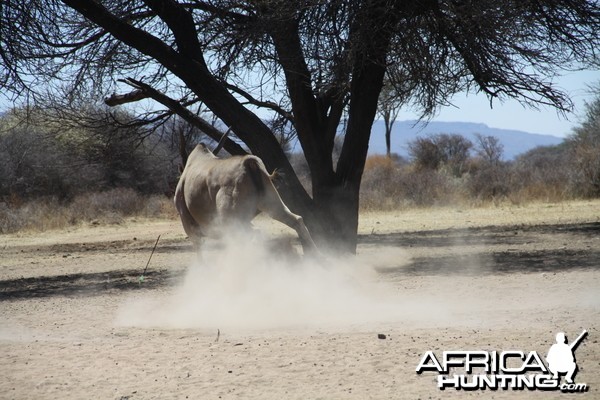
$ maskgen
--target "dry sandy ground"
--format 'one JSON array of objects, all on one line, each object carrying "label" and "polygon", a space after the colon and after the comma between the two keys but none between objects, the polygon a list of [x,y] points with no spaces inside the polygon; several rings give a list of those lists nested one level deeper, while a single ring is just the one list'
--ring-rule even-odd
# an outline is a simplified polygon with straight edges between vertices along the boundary
[{"label": "dry sandy ground", "polygon": [[[435,373],[415,374],[415,369],[425,351],[464,350],[518,350],[546,355],[557,332],[564,331],[571,340],[586,328],[589,334],[575,350],[579,371],[575,381],[588,384],[588,391],[574,396],[590,399],[600,398],[600,201],[462,210],[454,209],[418,210],[364,214],[361,219],[359,254],[356,259],[306,260],[282,251],[291,232],[264,219],[255,224],[268,240],[237,237],[229,243],[207,243],[200,261],[176,221],[133,221],[117,226],[89,226],[60,231],[0,236],[0,399],[216,399],[220,398],[301,399],[532,398],[565,398],[569,394],[535,391],[462,391],[437,389]],[[143,282],[139,280],[158,234],[162,235]],[[278,250],[279,256],[266,256]]]}]

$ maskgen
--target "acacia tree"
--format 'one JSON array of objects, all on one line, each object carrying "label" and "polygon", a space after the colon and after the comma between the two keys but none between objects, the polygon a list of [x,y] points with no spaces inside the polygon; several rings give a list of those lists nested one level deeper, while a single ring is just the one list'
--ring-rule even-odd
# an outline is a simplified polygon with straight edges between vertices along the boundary
[{"label": "acacia tree", "polygon": [[[547,104],[564,111],[572,107],[566,95],[551,85],[552,77],[563,68],[574,68],[591,64],[599,45],[600,9],[596,0],[550,0],[545,2],[522,0],[427,0],[418,2],[395,0],[245,0],[3,0],[0,29],[0,83],[4,91],[28,95],[31,100],[50,82],[67,82],[72,89],[84,87],[104,96],[118,90],[120,94],[112,97],[113,104],[151,98],[194,125],[203,123],[193,109],[201,101],[251,152],[261,157],[269,170],[278,169],[284,177],[277,186],[287,204],[304,218],[317,239],[335,239],[345,250],[354,251],[357,237],[359,190],[369,142],[370,131],[386,71],[391,73],[400,104],[417,105],[427,116],[457,92],[467,90],[485,92],[490,100],[515,98],[529,105]],[[257,114],[257,110],[267,111],[289,121],[294,128],[311,173],[312,193],[308,193],[301,185],[273,133]],[[334,140],[343,121],[343,145],[337,161],[333,161]],[[233,140],[227,140],[224,148],[235,155],[246,151]],[[209,130],[208,134],[218,139],[220,132]],[[136,90],[123,93],[128,84]]]},{"label": "acacia tree", "polygon": [[379,97],[378,114],[383,120],[385,130],[384,135],[385,133],[386,154],[389,159],[391,156],[391,134],[393,126],[400,111],[402,105],[397,94],[394,90],[394,86],[384,81],[384,86],[383,86]]}]

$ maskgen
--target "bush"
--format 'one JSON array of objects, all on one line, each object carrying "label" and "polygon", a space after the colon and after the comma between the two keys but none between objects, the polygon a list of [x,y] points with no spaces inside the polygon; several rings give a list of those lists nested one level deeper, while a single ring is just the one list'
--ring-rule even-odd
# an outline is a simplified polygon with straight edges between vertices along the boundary
[{"label": "bush", "polygon": [[429,137],[416,139],[409,144],[409,152],[414,161],[415,165],[418,170],[438,170],[442,168],[454,176],[459,177],[466,172],[465,166],[468,159],[470,150],[473,145],[468,139],[456,134],[437,134]]},{"label": "bush", "polygon": [[511,191],[510,176],[508,164],[499,162],[491,164],[484,162],[478,163],[476,162],[472,164],[472,169],[467,181],[468,188],[472,198],[479,200],[495,200],[507,197]]},{"label": "bush", "polygon": [[158,136],[148,136],[142,140],[134,128],[121,128],[109,125],[96,125],[84,128],[70,125],[56,127],[60,122],[41,122],[34,119],[26,121],[22,111],[16,110],[0,118],[0,201],[18,198],[27,200],[48,196],[58,197],[62,201],[72,199],[78,195],[92,191],[102,191],[120,187],[133,189],[144,194],[169,192],[177,178],[177,167],[178,153]]},{"label": "bush", "polygon": [[28,229],[33,229],[41,231],[52,229],[62,228],[72,224],[73,220],[68,209],[61,205],[60,201],[54,197],[44,197],[26,202],[19,207],[10,207],[5,203],[0,203],[0,233],[8,233]]},{"label": "bush", "polygon": [[573,171],[569,155],[568,147],[564,145],[558,146],[544,146],[533,149],[518,157],[511,166],[511,192],[510,197],[512,201],[518,203],[531,200],[558,201],[575,197],[572,186],[573,178]]},{"label": "bush", "polygon": [[445,205],[450,203],[456,198],[452,178],[443,172],[428,170],[414,170],[411,168],[404,168],[401,172],[399,181],[400,191],[403,198],[403,203],[408,206],[422,206]]},{"label": "bush", "polygon": [[[575,173],[573,179],[578,194],[587,197],[595,197],[600,196],[600,95],[591,103],[586,105],[586,114],[584,122],[578,127],[574,131],[567,141],[567,145],[569,146],[573,169]],[[596,89],[600,92],[600,83]]]},{"label": "bush", "polygon": [[405,207],[441,205],[452,204],[464,201],[463,180],[443,171],[423,170],[407,164],[402,164],[401,161],[382,156],[371,156],[366,161],[361,190],[361,208],[365,210],[390,210]]},{"label": "bush", "polygon": [[398,182],[399,170],[399,166],[390,158],[386,156],[370,156],[366,161],[362,181],[360,199],[361,208],[366,209],[392,209],[398,207],[400,198]]}]

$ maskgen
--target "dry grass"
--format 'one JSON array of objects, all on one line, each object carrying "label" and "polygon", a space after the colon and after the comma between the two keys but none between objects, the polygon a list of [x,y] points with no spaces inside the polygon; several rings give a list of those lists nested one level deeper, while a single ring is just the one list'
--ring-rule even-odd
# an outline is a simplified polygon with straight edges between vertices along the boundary
[{"label": "dry grass", "polygon": [[[469,167],[469,172],[457,177],[445,168],[434,170],[417,169],[413,164],[401,163],[394,159],[379,155],[370,157],[366,160],[361,189],[361,212],[393,211],[437,207],[466,208],[510,205],[523,206],[538,202],[555,203],[582,199],[574,194],[564,177],[545,174],[530,168],[510,168],[502,164],[495,168]],[[178,218],[171,199],[161,195],[143,195],[132,189],[117,188],[108,191],[80,194],[67,203],[54,197],[43,197],[25,202],[16,197],[10,198],[5,202],[0,202],[0,234],[26,230],[37,231],[59,229],[83,223],[104,224],[120,224],[127,218],[135,217],[154,218]]]},{"label": "dry grass", "polygon": [[510,202],[488,203],[477,206],[462,207],[456,206],[429,208],[416,208],[404,210],[386,211],[364,211],[360,213],[359,233],[364,234],[376,233],[385,234],[396,232],[408,232],[449,229],[460,229],[495,226],[582,224],[600,221],[600,198],[591,200],[577,200],[557,202],[531,202],[520,205],[516,205]]},{"label": "dry grass", "polygon": [[32,231],[43,231],[63,228],[83,223],[104,224],[119,224],[130,217],[165,218],[174,218],[176,213],[171,199],[161,195],[143,196],[131,189],[117,188],[108,191],[82,194],[76,197],[69,203],[63,203],[55,197],[44,197],[23,203],[17,202],[11,206],[7,203],[0,203],[0,233],[8,233],[27,230]]},{"label": "dry grass", "polygon": [[415,164],[401,164],[387,157],[378,155],[367,158],[361,188],[361,211],[387,211],[428,207],[478,207],[508,203],[516,205],[543,202],[560,202],[590,198],[576,189],[565,172],[556,168],[548,169],[525,168],[516,164],[499,163],[495,165],[484,165],[480,163],[472,163],[464,174],[457,176],[443,166],[437,170],[415,168]]}]

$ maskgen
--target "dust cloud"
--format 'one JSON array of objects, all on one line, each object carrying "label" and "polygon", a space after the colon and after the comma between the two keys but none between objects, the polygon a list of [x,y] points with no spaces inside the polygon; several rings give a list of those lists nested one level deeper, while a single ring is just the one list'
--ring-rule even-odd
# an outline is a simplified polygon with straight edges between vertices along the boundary
[{"label": "dust cloud", "polygon": [[360,326],[422,317],[426,310],[440,309],[444,301],[419,298],[402,293],[402,288],[381,279],[380,271],[401,267],[410,261],[405,253],[398,249],[381,247],[353,257],[343,257],[330,254],[317,257],[300,257],[289,244],[266,240],[255,235],[252,239],[238,233],[225,235],[229,238],[201,255],[188,269],[183,283],[168,294],[136,296],[122,306],[117,317],[117,325],[128,326],[184,329],[188,328],[214,330],[259,330],[283,328],[333,329],[337,327]]}]

